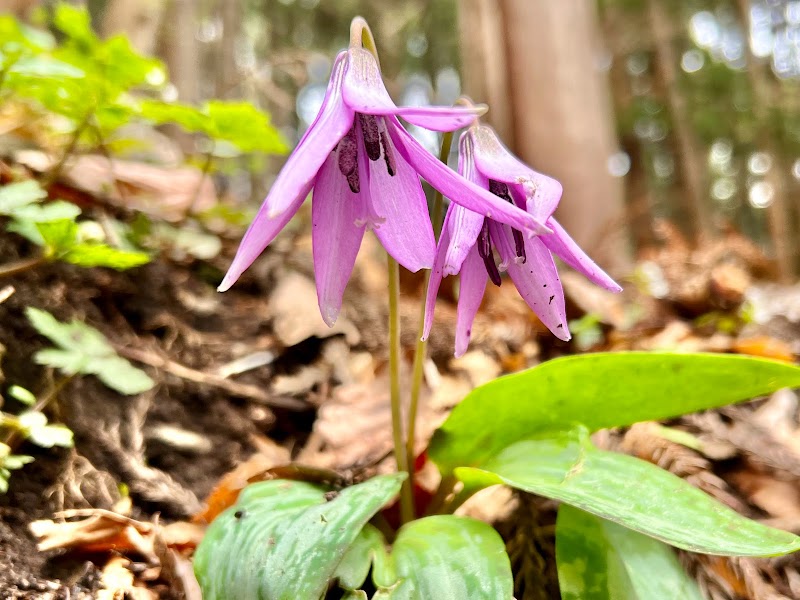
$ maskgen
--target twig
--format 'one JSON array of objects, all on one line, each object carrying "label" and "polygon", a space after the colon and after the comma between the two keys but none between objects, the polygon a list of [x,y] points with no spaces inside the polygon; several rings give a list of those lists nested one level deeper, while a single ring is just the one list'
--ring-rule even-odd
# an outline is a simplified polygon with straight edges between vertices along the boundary
[{"label": "twig", "polygon": [[38,257],[30,258],[17,261],[0,266],[0,278],[15,275],[34,268],[48,261],[43,255]]},{"label": "twig", "polygon": [[164,371],[182,379],[222,389],[232,395],[249,399],[261,404],[296,410],[306,409],[307,405],[301,401],[270,395],[259,387],[229,380],[207,373],[187,367],[155,353],[140,349],[116,346],[116,351],[122,356]]}]

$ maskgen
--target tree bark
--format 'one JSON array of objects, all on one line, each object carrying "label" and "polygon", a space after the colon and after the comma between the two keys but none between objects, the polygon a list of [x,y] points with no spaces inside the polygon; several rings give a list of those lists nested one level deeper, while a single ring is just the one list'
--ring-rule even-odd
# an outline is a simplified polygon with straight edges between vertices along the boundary
[{"label": "tree bark", "polygon": [[623,180],[609,173],[608,160],[619,148],[617,141],[607,77],[597,66],[601,56],[595,3],[588,0],[502,0],[513,118],[515,129],[515,148],[521,157],[536,169],[559,179],[564,187],[564,195],[557,216],[574,238],[606,267],[614,271],[626,269],[631,264],[625,222]]}]

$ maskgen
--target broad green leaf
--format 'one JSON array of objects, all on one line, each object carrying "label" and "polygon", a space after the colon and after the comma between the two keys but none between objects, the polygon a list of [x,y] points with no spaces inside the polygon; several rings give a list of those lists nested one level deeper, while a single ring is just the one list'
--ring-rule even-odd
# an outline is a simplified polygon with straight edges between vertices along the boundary
[{"label": "broad green leaf", "polygon": [[229,102],[213,100],[206,103],[205,110],[212,128],[211,137],[231,142],[244,152],[262,152],[278,154],[284,154],[289,150],[283,137],[271,123],[268,115],[247,102]]},{"label": "broad green leaf", "polygon": [[28,181],[10,184],[0,187],[0,214],[8,216],[14,216],[16,211],[21,208],[37,202],[47,196],[47,192],[34,180],[26,180]]},{"label": "broad green leaf", "polygon": [[470,518],[451,515],[439,515],[413,521],[401,527],[392,549],[391,557],[399,582],[389,590],[386,597],[395,600],[425,600],[435,598],[439,600],[488,600],[511,599],[513,594],[513,578],[509,560],[503,541],[498,533],[486,523]]},{"label": "broad green leaf", "polygon": [[700,553],[743,556],[768,556],[785,554],[800,549],[800,538],[790,533],[765,526],[742,516],[678,477],[652,464],[630,456],[596,449],[588,439],[588,432],[581,427],[568,432],[562,432],[514,443],[478,468],[464,467],[455,470],[456,476],[470,486],[505,484],[521,490],[562,501],[599,516],[681,548]]},{"label": "broad green leaf", "polygon": [[553,360],[523,372],[499,378],[472,391],[455,409],[433,437],[429,453],[431,457],[445,473],[459,466],[478,466],[511,444],[545,430],[564,430],[579,422],[593,431],[604,428],[628,425],[639,421],[658,420],[742,401],[772,392],[783,387],[800,386],[800,368],[780,362],[743,356],[715,354],[684,354],[626,352],[579,355]]},{"label": "broad green leaf", "polygon": [[147,374],[117,355],[102,333],[80,321],[74,320],[68,323],[62,323],[45,311],[30,307],[26,308],[26,316],[37,331],[52,341],[58,348],[41,349],[34,357],[37,363],[56,368],[69,375],[75,374],[94,375],[110,388],[120,393],[130,395],[140,393],[152,388],[155,384]]},{"label": "broad green leaf", "polygon": [[205,600],[226,600],[234,598],[259,598],[263,600],[318,600],[327,588],[340,562],[370,518],[398,492],[404,475],[395,474],[371,479],[361,484],[346,488],[327,502],[324,488],[304,482],[277,480],[250,485],[242,493],[236,505],[223,513],[211,524],[195,555],[194,568]]},{"label": "broad green leaf", "polygon": [[144,252],[120,250],[101,243],[77,243],[64,252],[59,258],[69,263],[84,267],[107,267],[119,270],[124,270],[145,264],[150,261],[150,256]]},{"label": "broad green leaf", "polygon": [[178,125],[188,132],[200,132],[204,133],[208,132],[207,122],[208,116],[197,108],[189,105],[152,100],[142,100],[139,105],[140,116],[156,124],[163,124],[170,123]]},{"label": "broad green leaf", "polygon": [[337,567],[333,577],[338,580],[339,586],[347,590],[357,590],[364,584],[374,560],[378,565],[377,569],[384,570],[388,557],[386,549],[386,542],[380,531],[368,523],[360,532],[357,538],[350,547]]},{"label": "broad green leaf", "polygon": [[53,22],[56,28],[75,41],[90,47],[96,44],[98,40],[93,31],[91,25],[91,19],[88,11],[84,8],[75,7],[65,2],[60,2],[56,4]]},{"label": "broad green leaf", "polygon": [[658,598],[679,598],[683,600],[704,600],[696,582],[687,575],[671,548],[659,541],[562,503],[559,509],[556,527],[556,556],[562,600],[650,600]]}]

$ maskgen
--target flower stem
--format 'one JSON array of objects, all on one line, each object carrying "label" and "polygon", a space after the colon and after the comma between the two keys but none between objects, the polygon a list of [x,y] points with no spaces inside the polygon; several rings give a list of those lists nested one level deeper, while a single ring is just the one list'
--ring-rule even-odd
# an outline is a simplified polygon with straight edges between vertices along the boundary
[{"label": "flower stem", "polygon": [[[423,371],[426,356],[427,342],[422,340],[423,333],[427,293],[431,275],[431,271],[426,269],[424,277],[424,293],[421,304],[413,368],[410,401],[407,420],[407,438],[406,442],[407,462],[412,467],[409,472],[409,480],[413,488],[413,484],[415,457],[415,446],[416,423]],[[444,210],[443,195],[436,189],[433,205],[433,226],[435,235],[438,241],[442,226]],[[450,152],[453,136],[452,132],[445,132],[443,135],[439,158],[446,165]]]},{"label": "flower stem", "polygon": [[[389,354],[392,427],[395,457],[399,471],[409,473],[409,467],[404,443],[400,389],[400,357],[401,353],[400,336],[399,291],[399,265],[392,257],[388,255],[389,295]],[[404,482],[401,488],[401,519],[404,524],[414,519],[413,497],[410,476]]]},{"label": "flower stem", "polygon": [[364,48],[373,54],[380,68],[380,63],[376,44],[370,28],[366,21],[363,17],[357,16],[351,21],[350,32],[350,47]]}]

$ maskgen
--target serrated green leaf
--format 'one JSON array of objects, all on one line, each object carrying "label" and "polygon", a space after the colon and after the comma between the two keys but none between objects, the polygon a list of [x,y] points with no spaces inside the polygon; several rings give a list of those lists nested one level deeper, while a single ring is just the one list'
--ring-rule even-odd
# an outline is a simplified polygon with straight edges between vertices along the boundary
[{"label": "serrated green leaf", "polygon": [[28,181],[10,184],[0,187],[0,214],[8,216],[14,216],[17,210],[39,201],[47,196],[47,192],[34,180],[26,180]]},{"label": "serrated green leaf", "polygon": [[556,527],[556,553],[561,600],[650,600],[658,598],[679,598],[683,600],[704,600],[696,582],[687,575],[670,547],[654,539],[567,505],[563,504],[559,509]]},{"label": "serrated green leaf", "polygon": [[412,521],[401,528],[393,546],[391,556],[399,581],[397,585],[389,589],[386,597],[395,600],[425,600],[433,598],[440,600],[492,600],[513,598],[513,578],[509,560],[502,538],[492,527],[485,523],[471,518],[451,515],[440,515]]},{"label": "serrated green leaf", "polygon": [[139,112],[141,116],[155,124],[162,124],[171,123],[179,126],[188,132],[197,132],[206,133],[208,130],[206,122],[208,118],[201,110],[193,106],[177,103],[170,103],[154,100],[142,100],[139,105]]},{"label": "serrated green leaf", "polygon": [[288,151],[288,147],[280,133],[271,123],[268,115],[247,102],[227,102],[214,100],[208,102],[205,107],[205,111],[208,116],[211,128],[211,137],[231,142],[244,152],[264,152],[276,154],[284,154]]},{"label": "serrated green leaf", "polygon": [[19,75],[29,77],[41,77],[58,78],[62,77],[71,78],[80,78],[85,75],[83,71],[73,66],[46,56],[30,56],[19,58],[8,70],[8,74]]},{"label": "serrated green leaf", "polygon": [[84,8],[75,7],[65,2],[60,2],[56,5],[53,19],[53,23],[57,29],[73,40],[90,47],[95,45],[98,41],[91,27],[91,19],[88,11]]},{"label": "serrated green leaf", "polygon": [[120,250],[101,243],[77,243],[61,254],[60,259],[73,264],[84,267],[107,267],[119,270],[124,270],[146,264],[150,261],[150,256],[143,252]]},{"label": "serrated green leaf", "polygon": [[97,358],[87,365],[87,372],[95,375],[107,386],[123,394],[130,395],[138,394],[153,388],[155,382],[143,371],[133,366],[126,360],[118,356],[111,356],[106,358]]},{"label": "serrated green leaf", "polygon": [[57,368],[67,374],[95,375],[107,386],[123,394],[137,394],[152,388],[154,383],[147,374],[117,355],[114,349],[100,332],[82,322],[75,320],[68,323],[62,323],[45,311],[28,307],[25,314],[36,330],[60,347],[41,350],[35,356],[35,362]]},{"label": "serrated green leaf", "polygon": [[521,373],[499,378],[472,391],[454,410],[432,439],[429,455],[445,473],[459,466],[478,466],[511,444],[539,432],[567,429],[581,422],[591,430],[628,425],[639,421],[658,420],[742,401],[773,392],[780,388],[800,386],[800,368],[784,363],[752,357],[716,354],[685,354],[625,352],[581,355],[553,360]]},{"label": "serrated green leaf", "polygon": [[63,219],[58,220],[36,223],[36,227],[41,236],[48,254],[58,256],[76,244],[78,229],[77,225],[73,220]]},{"label": "serrated green leaf", "polygon": [[678,477],[652,464],[630,456],[598,450],[589,442],[586,428],[577,428],[569,432],[554,433],[514,443],[483,464],[480,469],[467,467],[455,469],[456,476],[470,486],[508,485],[521,490],[562,501],[675,546],[699,553],[742,556],[769,556],[785,554],[800,549],[800,538],[790,533],[765,526],[742,516]]},{"label": "serrated green leaf", "polygon": [[233,598],[259,598],[263,600],[317,600],[327,588],[337,566],[368,520],[398,492],[404,475],[394,474],[375,478],[343,490],[333,499],[326,501],[324,488],[303,482],[278,480],[253,484],[245,488],[235,506],[222,513],[209,527],[195,555],[194,569],[205,600],[225,600]]}]

